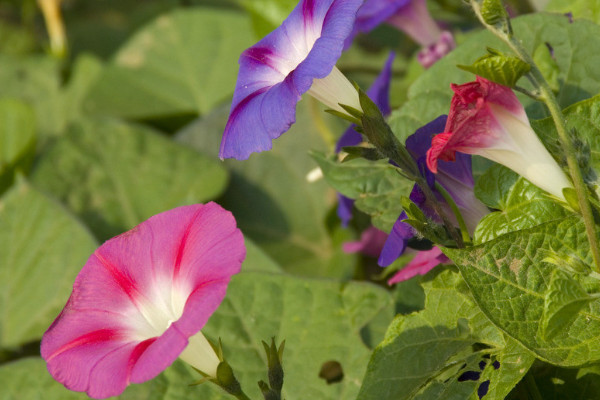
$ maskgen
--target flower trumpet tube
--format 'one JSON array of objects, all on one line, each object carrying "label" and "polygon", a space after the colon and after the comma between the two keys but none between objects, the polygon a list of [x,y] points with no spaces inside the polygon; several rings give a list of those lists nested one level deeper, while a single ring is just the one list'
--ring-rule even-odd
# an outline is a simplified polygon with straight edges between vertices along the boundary
[{"label": "flower trumpet tube", "polygon": [[342,113],[346,113],[339,103],[361,110],[356,89],[335,66],[342,52],[345,39],[350,35],[356,14],[363,0],[301,0],[282,25],[254,45],[243,52],[239,61],[240,67],[229,118],[223,136],[220,149],[220,158],[247,159],[251,153],[271,149],[273,140],[289,129],[295,121],[296,104],[303,94],[307,92],[331,108]]},{"label": "flower trumpet tube", "polygon": [[156,215],[129,231],[106,242],[92,254],[76,279],[72,293],[64,309],[43,336],[41,344],[41,353],[52,376],[68,388],[75,391],[84,391],[92,398],[104,398],[120,394],[129,383],[139,383],[152,379],[179,357],[207,375],[215,378],[220,360],[200,330],[224,298],[231,276],[239,272],[245,253],[243,238],[232,215],[213,202],[205,205],[184,206]]},{"label": "flower trumpet tube", "polygon": [[431,16],[427,8],[426,0],[367,0],[358,12],[353,34],[346,42],[347,48],[353,36],[360,32],[368,32],[383,23],[390,25],[405,33],[423,48],[418,55],[418,60],[426,69],[456,47],[453,36],[450,32],[441,30]]},{"label": "flower trumpet tube", "polygon": [[460,85],[451,85],[455,93],[452,99],[449,116],[444,132],[434,137],[430,148],[427,153],[427,165],[434,173],[438,171],[438,160],[454,161],[456,152],[479,155],[506,166],[547,192],[564,201],[562,189],[572,187],[571,182],[541,142],[531,127],[524,109],[511,89],[477,76],[476,81]]}]

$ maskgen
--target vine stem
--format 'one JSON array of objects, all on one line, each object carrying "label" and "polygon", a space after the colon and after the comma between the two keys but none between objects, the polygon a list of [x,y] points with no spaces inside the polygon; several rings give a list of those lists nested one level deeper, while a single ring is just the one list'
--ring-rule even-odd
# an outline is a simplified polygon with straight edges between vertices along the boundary
[{"label": "vine stem", "polygon": [[596,271],[600,273],[600,248],[596,231],[591,204],[588,200],[586,185],[577,161],[575,149],[570,139],[565,118],[555,97],[548,83],[530,55],[525,49],[520,41],[503,31],[486,23],[482,18],[479,5],[476,0],[471,0],[471,4],[476,14],[484,26],[508,45],[519,58],[531,66],[530,75],[532,83],[540,93],[539,98],[547,107],[556,126],[560,143],[565,155],[570,175],[573,182],[591,250]]}]

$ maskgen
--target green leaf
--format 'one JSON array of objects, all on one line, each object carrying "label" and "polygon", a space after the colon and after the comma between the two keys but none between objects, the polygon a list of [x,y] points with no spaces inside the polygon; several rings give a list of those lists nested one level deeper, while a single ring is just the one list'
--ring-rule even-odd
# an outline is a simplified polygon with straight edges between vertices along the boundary
[{"label": "green leaf", "polygon": [[471,65],[459,65],[458,67],[464,70],[468,71],[492,81],[506,86],[513,87],[522,76],[529,72],[532,67],[517,57],[500,54],[489,54],[478,59]]},{"label": "green leaf", "polygon": [[312,156],[319,165],[328,183],[345,196],[356,200],[355,206],[372,217],[373,225],[384,231],[389,232],[402,211],[401,200],[410,191],[415,182],[410,181],[399,174],[396,168],[386,161],[373,162],[362,159],[357,159],[343,163],[339,163],[335,159],[329,158],[320,153],[313,152]]},{"label": "green leaf", "polygon": [[2,67],[0,71],[0,98],[15,98],[25,102],[35,110],[35,120],[40,136],[56,136],[62,134],[70,123],[79,119],[83,116],[81,105],[83,98],[101,70],[101,64],[94,56],[84,55],[75,60],[70,78],[67,82],[63,82],[60,62],[51,57],[35,56],[20,58],[0,55],[0,63]]},{"label": "green leaf", "polygon": [[[547,42],[553,47],[555,59],[559,69],[558,80],[561,84],[557,97],[560,106],[564,108],[600,92],[600,70],[596,66],[600,64],[600,41],[594,39],[600,36],[600,26],[583,20],[570,24],[565,16],[542,14],[520,16],[512,20],[513,29],[517,37],[531,54],[540,46]],[[468,35],[462,44],[422,74],[409,89],[408,100],[398,111],[394,112],[388,121],[397,137],[402,141],[420,127],[442,114],[447,114],[453,93],[449,88],[450,83],[461,83],[473,80],[473,75],[454,67],[458,64],[468,64],[481,55],[486,45],[510,55],[510,49],[490,32],[482,31]],[[543,118],[549,115],[541,104],[520,93],[516,95],[524,105],[530,118]],[[531,89],[527,81],[522,86]]]},{"label": "green leaf", "polygon": [[550,284],[544,300],[544,311],[541,323],[542,334],[545,339],[550,339],[573,323],[579,312],[591,302],[594,298],[586,293],[580,283],[571,278],[564,272],[560,270],[554,270],[550,279]]},{"label": "green leaf", "polygon": [[597,365],[590,368],[572,369],[574,368],[561,368],[547,364],[543,364],[535,369],[535,379],[541,395],[544,400],[561,400],[566,399],[589,400],[595,400],[600,398],[600,376]]},{"label": "green leaf", "polygon": [[[502,351],[494,354],[493,360],[487,364],[480,377],[479,382],[490,381],[488,392],[485,397],[485,400],[504,400],[515,386],[517,385],[529,370],[535,361],[535,356],[516,341],[510,338],[506,338],[506,344]],[[499,365],[498,369],[493,365],[496,360]],[[473,395],[471,400],[479,400],[479,398]]]},{"label": "green leaf", "polygon": [[247,34],[250,28],[247,19],[239,13],[202,7],[180,9],[161,16],[144,27],[127,42],[117,53],[89,94],[85,106],[90,112],[130,118],[143,119],[182,115],[194,115],[206,113],[219,103],[228,100],[234,88],[238,67],[237,61],[241,52],[252,44],[252,37]]},{"label": "green leaf", "polygon": [[475,194],[489,206],[500,209],[485,216],[479,223],[474,234],[474,243],[478,244],[486,242],[506,233],[528,228],[550,221],[564,218],[568,213],[566,209],[551,198],[543,191],[507,168],[499,165],[494,165],[479,179],[475,187]]},{"label": "green leaf", "polygon": [[0,205],[0,294],[0,307],[2,311],[0,319],[0,347],[15,347],[40,338],[56,317],[66,302],[77,274],[97,245],[91,234],[76,220],[60,206],[22,181],[16,185],[1,198]]},{"label": "green leaf", "polygon": [[[234,214],[242,231],[288,272],[305,276],[333,277],[346,279],[352,277],[356,255],[343,253],[341,243],[354,239],[350,230],[341,228],[329,211],[334,207],[336,198],[332,190],[323,179],[308,182],[307,176],[317,166],[307,154],[309,150],[326,148],[315,120],[323,118],[323,126],[342,130],[335,118],[325,115],[311,98],[298,103],[296,122],[289,131],[274,141],[272,150],[253,155],[246,161],[226,160],[222,163],[232,172],[232,180],[220,203]],[[176,136],[178,140],[192,147],[213,155],[216,161],[220,142],[229,112],[229,107],[220,107],[210,114],[189,125]]]},{"label": "green leaf", "polygon": [[[50,400],[85,400],[90,398],[85,393],[75,392],[66,389],[59,383],[54,380],[47,370],[46,363],[40,357],[30,357],[2,365],[0,365],[0,385],[2,388],[0,395],[1,400],[39,399]],[[164,381],[165,379],[162,375],[154,380],[142,385],[132,385],[128,387],[122,395],[114,398],[126,400],[141,400],[154,399],[159,400],[162,398],[157,397],[153,397],[153,389],[158,386],[159,382]],[[221,398],[215,398],[221,400],[226,400],[225,395]]]},{"label": "green leaf", "polygon": [[262,250],[249,238],[245,238],[244,240],[246,248],[246,257],[242,265],[242,270],[245,272],[255,272],[259,271],[264,272],[280,273],[283,272],[282,268],[270,257]]},{"label": "green leaf", "polygon": [[[550,281],[554,271],[561,267],[545,261],[550,252],[562,258],[575,257],[590,265],[592,261],[584,225],[578,216],[572,216],[501,236],[493,240],[467,249],[444,249],[445,253],[458,265],[478,305],[494,324],[544,360],[561,366],[576,366],[600,360],[600,302],[596,300],[583,307],[577,312],[573,322],[565,326],[550,339],[546,338],[540,322],[544,317],[544,310],[548,305],[549,292],[554,290]],[[581,278],[580,282],[586,292],[595,293],[600,291],[600,283],[595,279]]]},{"label": "green leaf", "polygon": [[560,13],[572,13],[574,19],[585,18],[593,21],[596,23],[600,23],[600,2],[597,0],[571,0],[567,1],[561,0],[550,0],[546,6],[545,11]]},{"label": "green leaf", "polygon": [[40,188],[55,195],[85,221],[99,238],[106,239],[129,229],[153,215],[181,205],[202,202],[215,198],[224,190],[227,180],[227,173],[221,165],[194,151],[177,144],[147,128],[106,120],[102,121],[88,121],[74,127],[42,156],[32,174],[32,182]]},{"label": "green leaf", "polygon": [[20,170],[24,172],[28,169],[31,163],[35,149],[36,138],[35,125],[35,115],[32,109],[24,103],[16,100],[6,99],[0,99],[0,194],[12,184],[16,170]]},{"label": "green leaf", "polygon": [[474,366],[480,359],[474,352],[472,346],[478,342],[494,347],[502,347],[504,343],[502,335],[486,318],[476,306],[459,274],[448,269],[441,271],[433,280],[423,284],[426,295],[425,310],[405,316],[397,316],[390,326],[383,342],[376,348],[370,361],[358,399],[413,399],[421,391],[421,399],[432,398],[447,390],[456,394],[465,391],[469,394],[478,387],[471,384],[455,381],[464,371],[460,368],[468,359]]}]

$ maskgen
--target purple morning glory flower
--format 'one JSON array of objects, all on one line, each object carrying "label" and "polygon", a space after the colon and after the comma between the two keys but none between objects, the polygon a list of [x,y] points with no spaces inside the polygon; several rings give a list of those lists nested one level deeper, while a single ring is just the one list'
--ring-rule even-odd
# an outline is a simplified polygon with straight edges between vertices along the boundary
[{"label": "purple morning glory flower", "polygon": [[345,41],[348,48],[353,38],[358,32],[368,32],[384,22],[404,32],[423,48],[418,55],[419,62],[427,69],[456,46],[451,32],[441,30],[432,18],[428,11],[425,0],[366,0],[363,6],[359,9],[352,35]]},{"label": "purple morning glory flower", "polygon": [[258,152],[271,149],[273,140],[286,131],[295,121],[296,104],[303,94],[307,92],[334,110],[345,112],[339,103],[361,110],[357,91],[335,66],[342,52],[345,40],[350,34],[358,10],[363,0],[301,0],[282,25],[242,53],[239,61],[240,67],[230,114],[221,143],[220,158],[247,159],[252,152]]},{"label": "purple morning glory flower", "polygon": [[[392,67],[395,56],[395,52],[391,52],[381,72],[375,80],[372,85],[366,93],[369,97],[377,105],[384,116],[391,114],[391,108],[389,102],[389,97]],[[351,125],[344,133],[337,142],[335,152],[339,153],[343,147],[356,146],[360,144],[363,140],[362,135],[355,130],[354,125]],[[352,211],[354,200],[348,198],[340,194],[338,196],[339,201],[337,213],[342,222],[343,227],[347,226],[352,217]]]},{"label": "purple morning glory flower", "polygon": [[[430,146],[432,137],[439,132],[443,132],[447,121],[447,116],[443,115],[419,129],[405,141],[407,149],[417,163],[422,169],[429,185],[438,196],[438,200],[449,210],[442,197],[436,191],[434,185],[436,181],[451,195],[464,218],[468,230],[472,234],[481,218],[489,212],[486,206],[475,197],[473,191],[474,182],[471,167],[471,156],[464,154],[456,157],[456,164],[440,161],[438,165],[438,172],[436,176],[427,168],[426,159],[427,152]],[[412,227],[403,221],[408,217],[404,211],[395,223],[378,260],[379,265],[384,267],[389,265],[405,252],[408,241],[414,237],[416,233]],[[411,201],[421,208],[427,217],[438,220],[438,216],[426,205],[425,197],[419,187],[415,185],[410,195]],[[451,211],[446,214],[452,216]]]}]

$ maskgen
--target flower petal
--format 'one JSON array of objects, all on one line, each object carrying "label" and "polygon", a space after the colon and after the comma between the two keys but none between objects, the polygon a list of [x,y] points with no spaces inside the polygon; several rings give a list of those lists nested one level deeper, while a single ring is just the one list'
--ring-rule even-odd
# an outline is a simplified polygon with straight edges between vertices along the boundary
[{"label": "flower petal", "polygon": [[430,250],[424,251],[419,251],[415,257],[403,268],[394,275],[388,282],[389,286],[401,281],[405,281],[417,275],[424,275],[439,264],[448,263],[449,259],[444,255],[438,247],[434,247]]},{"label": "flower petal", "polygon": [[[295,122],[295,107],[301,96],[310,89],[315,79],[322,79],[329,75],[341,54],[344,40],[350,33],[356,13],[362,2],[361,0],[302,0],[282,24],[282,25],[253,46],[245,51],[240,58],[240,69],[232,103],[231,114],[224,133],[220,150],[220,158],[228,158],[247,159],[251,153],[271,149],[271,140],[278,137]],[[341,104],[346,102],[340,98]]]}]

